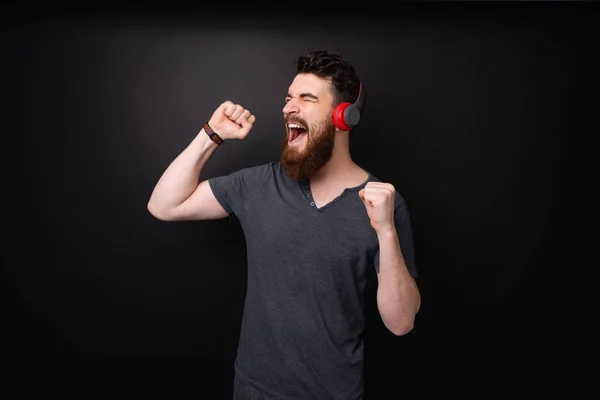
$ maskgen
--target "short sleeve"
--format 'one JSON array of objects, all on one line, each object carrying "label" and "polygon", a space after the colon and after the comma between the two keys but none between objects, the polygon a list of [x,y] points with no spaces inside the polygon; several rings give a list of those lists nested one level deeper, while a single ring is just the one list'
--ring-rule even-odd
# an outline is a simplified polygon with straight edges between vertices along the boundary
[{"label": "short sleeve", "polygon": [[241,169],[226,175],[210,178],[209,177],[208,182],[216,199],[230,216],[234,215],[239,218],[243,215],[245,201],[264,184],[269,169],[267,165],[261,165]]},{"label": "short sleeve", "polygon": [[[415,260],[415,256],[413,239],[413,235],[410,216],[405,202],[398,192],[396,192],[396,203],[394,215],[396,229],[399,239],[401,250],[408,270],[411,275],[416,278],[417,276],[417,270]],[[374,265],[377,272],[379,272],[379,248],[374,256]]]}]

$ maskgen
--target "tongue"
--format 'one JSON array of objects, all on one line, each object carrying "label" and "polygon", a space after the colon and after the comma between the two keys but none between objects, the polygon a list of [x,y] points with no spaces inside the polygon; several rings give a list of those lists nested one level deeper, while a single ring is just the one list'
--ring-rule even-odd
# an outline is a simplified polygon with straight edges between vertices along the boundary
[{"label": "tongue", "polygon": [[302,129],[298,129],[294,128],[291,132],[291,141],[293,142],[297,141],[301,139],[306,135],[306,131]]}]

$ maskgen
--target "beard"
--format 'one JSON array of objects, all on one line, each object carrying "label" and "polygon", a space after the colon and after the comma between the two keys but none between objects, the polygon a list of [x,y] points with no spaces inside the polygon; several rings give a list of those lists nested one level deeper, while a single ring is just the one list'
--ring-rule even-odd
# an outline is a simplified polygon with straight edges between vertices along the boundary
[{"label": "beard", "polygon": [[[288,131],[282,145],[281,162],[283,168],[286,174],[296,181],[301,181],[309,179],[313,176],[330,160],[333,150],[336,130],[332,118],[327,118],[324,120],[316,122],[309,127],[304,121],[296,120],[302,125],[308,127],[305,147],[301,149],[290,148],[288,145],[288,139],[291,132]],[[287,123],[294,122],[293,118],[285,121],[287,127]]]}]

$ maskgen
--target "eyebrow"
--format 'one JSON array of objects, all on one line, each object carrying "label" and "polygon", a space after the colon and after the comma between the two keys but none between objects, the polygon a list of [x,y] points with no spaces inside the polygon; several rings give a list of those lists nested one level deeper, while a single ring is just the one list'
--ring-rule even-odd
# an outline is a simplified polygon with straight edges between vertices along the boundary
[{"label": "eyebrow", "polygon": [[[320,99],[319,98],[313,94],[309,93],[301,93],[299,96],[299,97],[304,98],[310,98],[316,100]],[[286,98],[290,97],[294,97],[289,93],[287,93],[286,96]]]}]

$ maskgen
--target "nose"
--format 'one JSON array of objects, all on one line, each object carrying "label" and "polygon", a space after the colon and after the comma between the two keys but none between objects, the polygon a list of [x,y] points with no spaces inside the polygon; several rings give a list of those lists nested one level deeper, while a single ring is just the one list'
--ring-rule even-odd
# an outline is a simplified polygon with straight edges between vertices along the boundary
[{"label": "nose", "polygon": [[286,103],[282,110],[285,116],[293,113],[298,113],[299,109],[298,105],[296,100],[292,98],[288,101]]}]

